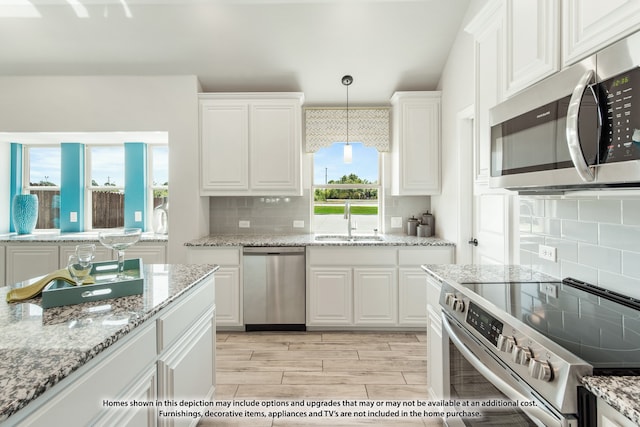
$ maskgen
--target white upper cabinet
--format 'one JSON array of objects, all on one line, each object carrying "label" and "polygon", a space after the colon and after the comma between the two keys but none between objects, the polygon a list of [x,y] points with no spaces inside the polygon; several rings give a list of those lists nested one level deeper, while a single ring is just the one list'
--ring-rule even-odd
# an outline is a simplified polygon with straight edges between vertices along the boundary
[{"label": "white upper cabinet", "polygon": [[391,97],[392,111],[392,147],[391,152],[392,166],[392,195],[431,195],[440,193],[440,130],[441,122],[440,108],[441,92],[416,91],[414,92],[397,92]]},{"label": "white upper cabinet", "polygon": [[247,93],[223,94],[200,94],[200,154],[201,194],[210,196],[223,195],[253,195],[257,196],[280,195],[302,195],[301,174],[302,142],[301,137],[301,109],[304,96],[300,93]]},{"label": "white upper cabinet", "polygon": [[504,95],[508,97],[526,87],[558,71],[560,67],[559,39],[560,3],[555,0],[506,0],[504,5],[505,23],[505,62],[505,82]]},{"label": "white upper cabinet", "polygon": [[490,124],[489,110],[503,99],[504,80],[503,75],[503,34],[504,30],[503,7],[502,1],[495,0],[488,3],[469,24],[464,30],[473,35],[474,39],[475,71],[475,130],[476,134],[474,140],[474,181],[476,185],[476,192],[487,191],[490,171]]},{"label": "white upper cabinet", "polygon": [[637,30],[640,29],[640,0],[564,0],[562,13],[563,19],[562,40],[563,64],[568,65],[576,62],[583,58]]}]

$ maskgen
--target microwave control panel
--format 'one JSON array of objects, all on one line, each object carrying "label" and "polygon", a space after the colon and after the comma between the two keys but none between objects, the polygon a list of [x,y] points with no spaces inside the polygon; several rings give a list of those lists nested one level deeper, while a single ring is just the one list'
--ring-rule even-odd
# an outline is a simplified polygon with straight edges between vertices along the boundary
[{"label": "microwave control panel", "polygon": [[603,81],[599,85],[603,117],[602,136],[604,148],[601,152],[600,163],[608,163],[640,159],[640,66],[629,71]]}]

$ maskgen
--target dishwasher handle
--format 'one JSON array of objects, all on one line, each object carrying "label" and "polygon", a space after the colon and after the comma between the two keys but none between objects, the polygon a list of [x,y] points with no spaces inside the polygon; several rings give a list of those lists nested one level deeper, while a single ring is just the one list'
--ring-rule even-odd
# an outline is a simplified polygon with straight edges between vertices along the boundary
[{"label": "dishwasher handle", "polygon": [[266,246],[264,247],[243,247],[243,255],[253,256],[254,255],[258,255],[262,256],[269,255],[305,255],[305,246],[295,247],[284,247]]}]

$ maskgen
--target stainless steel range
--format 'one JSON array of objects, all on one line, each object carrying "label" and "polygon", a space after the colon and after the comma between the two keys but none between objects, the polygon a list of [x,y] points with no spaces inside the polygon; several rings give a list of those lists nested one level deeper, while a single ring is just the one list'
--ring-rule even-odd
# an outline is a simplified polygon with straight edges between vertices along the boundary
[{"label": "stainless steel range", "polygon": [[464,425],[587,426],[592,422],[586,413],[580,378],[587,375],[640,374],[640,301],[572,279],[566,279],[561,282],[449,283],[443,282],[440,298],[442,313],[444,341],[450,352],[445,357],[451,399],[496,400],[484,411],[483,416],[457,419]]}]

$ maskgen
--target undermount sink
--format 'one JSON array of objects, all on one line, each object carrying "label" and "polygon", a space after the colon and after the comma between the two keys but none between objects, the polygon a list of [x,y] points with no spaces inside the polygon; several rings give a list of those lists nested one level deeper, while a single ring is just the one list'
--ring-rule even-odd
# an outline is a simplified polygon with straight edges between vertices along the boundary
[{"label": "undermount sink", "polygon": [[385,239],[381,236],[377,235],[358,235],[350,237],[346,235],[316,235],[315,238],[316,241],[325,242],[375,242],[382,241]]}]

